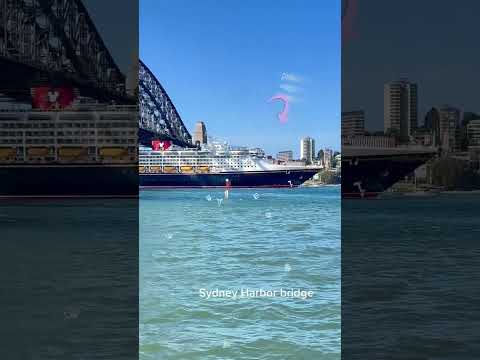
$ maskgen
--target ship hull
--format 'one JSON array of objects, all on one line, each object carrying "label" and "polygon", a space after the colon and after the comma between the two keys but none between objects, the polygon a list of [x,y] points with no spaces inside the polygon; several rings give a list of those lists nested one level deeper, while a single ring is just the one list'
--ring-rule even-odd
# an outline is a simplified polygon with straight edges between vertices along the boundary
[{"label": "ship hull", "polygon": [[374,198],[414,171],[434,156],[436,152],[424,152],[415,154],[381,155],[355,156],[346,156],[342,158],[342,197],[347,198]]},{"label": "ship hull", "polygon": [[197,174],[183,174],[179,173],[169,174],[140,174],[140,188],[197,188],[222,187],[226,187],[226,179],[230,180],[230,186],[233,188],[245,187],[244,188],[269,187],[296,187],[302,184],[309,179],[320,170],[308,169],[304,170],[255,171],[241,172],[230,172]]},{"label": "ship hull", "polygon": [[0,198],[30,197],[34,198],[39,197],[131,197],[138,196],[138,165],[103,165],[79,164],[75,165],[5,165],[0,167]]}]

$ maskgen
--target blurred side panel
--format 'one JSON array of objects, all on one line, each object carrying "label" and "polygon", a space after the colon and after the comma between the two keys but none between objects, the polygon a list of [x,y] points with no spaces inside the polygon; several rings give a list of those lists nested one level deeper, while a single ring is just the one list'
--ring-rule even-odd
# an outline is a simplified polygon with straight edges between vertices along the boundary
[{"label": "blurred side panel", "polygon": [[10,359],[132,359],[138,356],[138,102],[138,1],[54,0],[0,0],[0,209],[2,284],[0,303],[2,357]]},{"label": "blurred side panel", "polygon": [[476,62],[480,54],[476,44],[475,26],[480,8],[479,2],[467,1],[456,4],[446,1],[418,1],[387,2],[360,0],[345,0],[343,4],[342,23],[342,354],[343,359],[474,359],[480,351],[480,313],[478,309],[480,270],[477,241],[480,226],[476,215],[480,209],[479,139],[480,119],[476,87],[480,80]]}]

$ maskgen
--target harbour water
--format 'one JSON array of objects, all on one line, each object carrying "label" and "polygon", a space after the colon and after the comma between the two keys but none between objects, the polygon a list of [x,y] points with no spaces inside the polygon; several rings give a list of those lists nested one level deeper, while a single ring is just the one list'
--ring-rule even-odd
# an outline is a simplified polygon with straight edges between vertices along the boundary
[{"label": "harbour water", "polygon": [[[274,190],[255,189],[233,190],[226,201],[222,190],[141,191],[140,199],[140,359],[266,359],[340,359],[340,187],[323,187]],[[231,297],[205,297],[206,292],[216,290],[257,291],[257,296]],[[313,293],[309,298],[288,296],[284,291],[294,289]],[[278,291],[263,296],[261,290]]]},{"label": "harbour water", "polygon": [[431,196],[401,196],[372,200],[342,200],[342,355],[347,359],[472,359],[477,358],[480,351],[480,313],[478,305],[480,297],[480,266],[478,241],[480,237],[480,224],[478,220],[480,198],[478,194],[465,192],[454,194],[442,194]]},{"label": "harbour water", "polygon": [[2,331],[0,335],[1,359],[111,359],[128,360],[138,358],[138,199],[51,199],[9,200],[1,199],[0,204],[0,238],[2,242],[0,279],[2,286],[0,298],[0,316],[2,323]]}]

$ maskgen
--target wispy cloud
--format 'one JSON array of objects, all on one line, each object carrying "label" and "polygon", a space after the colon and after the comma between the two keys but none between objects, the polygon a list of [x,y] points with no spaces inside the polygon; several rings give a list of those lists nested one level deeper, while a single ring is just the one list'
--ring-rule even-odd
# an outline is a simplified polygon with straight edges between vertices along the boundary
[{"label": "wispy cloud", "polygon": [[281,82],[280,87],[281,89],[289,93],[296,93],[301,89],[298,86],[290,84],[282,83]]},{"label": "wispy cloud", "polygon": [[288,94],[288,98],[291,103],[298,103],[303,102],[303,98],[297,96],[289,95]]},{"label": "wispy cloud", "polygon": [[282,81],[286,81],[298,83],[302,83],[304,81],[303,77],[300,76],[292,73],[282,73],[281,79]]}]

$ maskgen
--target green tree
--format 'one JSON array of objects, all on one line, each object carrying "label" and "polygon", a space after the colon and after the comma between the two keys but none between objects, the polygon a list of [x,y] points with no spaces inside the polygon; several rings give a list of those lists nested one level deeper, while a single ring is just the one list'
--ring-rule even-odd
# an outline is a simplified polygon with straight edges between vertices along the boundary
[{"label": "green tree", "polygon": [[340,177],[336,173],[332,171],[324,170],[319,173],[319,179],[321,183],[326,184],[336,184],[340,183]]},{"label": "green tree", "polygon": [[475,172],[469,167],[468,162],[452,158],[441,158],[432,164],[432,181],[434,185],[445,187],[447,189],[452,190],[456,189],[463,190],[469,190],[480,187],[480,179],[477,173]]}]

